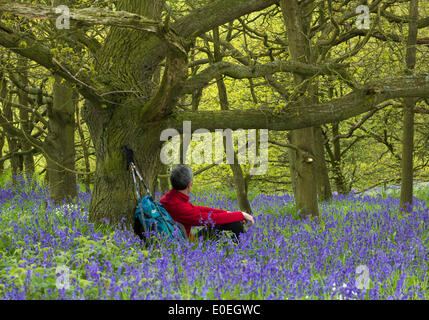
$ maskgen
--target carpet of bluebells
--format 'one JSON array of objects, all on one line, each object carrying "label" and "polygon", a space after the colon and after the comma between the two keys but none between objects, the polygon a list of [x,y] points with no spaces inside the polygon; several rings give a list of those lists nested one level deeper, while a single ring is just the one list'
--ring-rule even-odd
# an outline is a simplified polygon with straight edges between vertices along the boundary
[{"label": "carpet of bluebells", "polygon": [[[429,210],[425,201],[416,198],[412,212],[407,214],[398,210],[399,200],[390,196],[370,195],[335,195],[332,201],[320,205],[320,220],[300,220],[294,213],[293,198],[286,194],[261,194],[251,198],[256,222],[236,245],[227,235],[218,240],[187,243],[162,239],[144,248],[133,233],[123,226],[94,225],[88,221],[88,209],[90,194],[80,193],[76,203],[56,206],[50,201],[46,188],[35,183],[25,183],[20,179],[17,186],[7,185],[0,189],[0,299],[429,299]],[[238,205],[228,194],[212,191],[191,196],[191,201],[196,204],[234,210]],[[69,267],[69,287],[58,285],[60,266]],[[362,265],[367,267],[369,283],[366,289],[359,285],[362,274],[355,269]],[[422,189],[421,193],[427,193],[429,189]]]}]

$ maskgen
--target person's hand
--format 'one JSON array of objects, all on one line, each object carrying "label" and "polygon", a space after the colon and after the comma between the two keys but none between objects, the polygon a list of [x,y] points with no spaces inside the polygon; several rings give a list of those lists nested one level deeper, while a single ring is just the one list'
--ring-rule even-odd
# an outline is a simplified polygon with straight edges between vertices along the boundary
[{"label": "person's hand", "polygon": [[248,226],[253,226],[255,222],[254,221],[254,217],[249,214],[245,212],[242,212],[242,213],[244,217],[244,222],[246,225],[246,223],[250,225]]}]

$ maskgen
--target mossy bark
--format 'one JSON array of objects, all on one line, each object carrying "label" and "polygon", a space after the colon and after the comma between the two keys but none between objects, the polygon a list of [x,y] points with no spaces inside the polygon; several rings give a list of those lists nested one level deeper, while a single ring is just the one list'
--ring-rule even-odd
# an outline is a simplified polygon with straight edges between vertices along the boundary
[{"label": "mossy bark", "polygon": [[[149,110],[152,117],[157,115],[158,106],[166,96],[159,94],[160,100],[154,99],[156,88],[158,65],[165,56],[165,50],[151,50],[157,46],[151,44],[159,41],[155,36],[134,30],[112,27],[100,56],[99,74],[104,74],[105,83],[112,91],[129,90],[140,92],[137,96],[132,94],[116,95],[115,99],[116,104],[104,106],[89,103],[85,108],[83,114],[90,131],[96,154],[96,171],[94,181],[94,190],[90,206],[90,221],[99,222],[106,218],[110,223],[120,223],[124,217],[127,224],[131,225],[136,202],[135,190],[131,174],[126,168],[126,160],[120,147],[126,146],[134,151],[134,161],[153,195],[157,184],[157,178],[161,168],[160,157],[161,143],[159,138],[161,130],[155,119],[150,119],[144,111]],[[159,19],[164,5],[164,0],[147,0],[141,1],[123,0],[119,2],[118,9],[140,14],[153,19]],[[145,190],[140,186],[140,195],[145,196]],[[168,80],[164,73],[163,84]]]},{"label": "mossy bark", "polygon": [[75,120],[74,116],[75,112],[75,104],[73,98],[73,88],[66,82],[56,75],[53,92],[53,104],[48,110],[48,121],[49,119],[48,134],[44,143],[45,155],[47,163],[47,177],[51,199],[58,203],[64,200],[69,200],[73,199],[77,196],[76,181],[76,174],[73,172],[75,168],[75,146],[74,142]]},{"label": "mossy bark", "polygon": [[[89,126],[91,131],[96,152],[96,167],[94,192],[90,203],[90,220],[96,222],[106,219],[113,223],[120,223],[123,217],[128,223],[132,223],[132,214],[136,204],[136,195],[131,173],[126,167],[126,160],[120,148],[125,145],[133,150],[135,163],[153,195],[157,182],[157,177],[161,166],[160,159],[161,142],[159,140],[160,132],[158,127],[152,128],[144,124],[137,123],[131,112],[128,117],[123,117],[106,123],[91,121]],[[139,185],[141,196],[146,195],[145,189]]]}]

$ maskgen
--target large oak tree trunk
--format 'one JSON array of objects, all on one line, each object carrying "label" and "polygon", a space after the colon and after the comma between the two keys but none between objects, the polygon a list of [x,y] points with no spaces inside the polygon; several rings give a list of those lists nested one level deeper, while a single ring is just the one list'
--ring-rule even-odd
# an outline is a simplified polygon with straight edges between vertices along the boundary
[{"label": "large oak tree trunk", "polygon": [[[141,124],[135,121],[135,116],[124,117],[120,120],[98,123],[96,119],[89,121],[89,125],[96,153],[96,163],[95,184],[90,206],[90,220],[96,222],[106,219],[111,223],[120,223],[122,218],[126,218],[128,224],[132,222],[133,212],[136,205],[135,189],[130,171],[126,167],[126,160],[120,147],[126,146],[134,151],[134,160],[152,194],[154,193],[157,182],[157,176],[161,168],[160,155],[161,145],[160,138],[160,131],[145,124]],[[147,192],[139,185],[141,195],[144,196]]]},{"label": "large oak tree trunk", "polygon": [[[149,50],[151,42],[158,41],[156,36],[134,30],[112,27],[100,56],[99,74],[105,74],[107,84],[113,90],[130,90],[138,92],[138,95],[126,95],[116,98],[118,104],[104,108],[98,105],[91,105],[84,110],[84,116],[90,131],[96,154],[96,169],[93,193],[90,206],[90,221],[99,222],[106,218],[110,223],[119,223],[125,217],[129,226],[132,222],[133,212],[136,205],[136,198],[131,174],[126,168],[126,160],[120,147],[126,146],[134,151],[134,160],[151,192],[154,193],[157,182],[157,177],[161,169],[160,154],[161,147],[160,136],[161,131],[155,121],[148,121],[140,116],[142,107],[153,97],[156,87],[154,79],[157,75],[158,65],[164,55],[164,51],[153,52]],[[123,10],[159,20],[164,6],[164,0],[147,0],[141,1],[123,0],[118,3],[118,10]],[[141,195],[145,195],[145,191],[141,188]]]},{"label": "large oak tree trunk", "polygon": [[[10,159],[12,178],[12,182],[15,183],[16,181],[16,176],[18,175],[20,167],[20,157],[17,155],[13,155]],[[6,139],[8,145],[9,153],[19,151],[19,146],[17,138],[12,135],[5,133]],[[0,73],[0,96],[3,100],[8,98],[8,90],[7,83],[6,79],[2,73]],[[3,109],[3,113],[6,119],[10,122],[14,122],[14,115],[11,106],[6,102],[2,102]]]}]

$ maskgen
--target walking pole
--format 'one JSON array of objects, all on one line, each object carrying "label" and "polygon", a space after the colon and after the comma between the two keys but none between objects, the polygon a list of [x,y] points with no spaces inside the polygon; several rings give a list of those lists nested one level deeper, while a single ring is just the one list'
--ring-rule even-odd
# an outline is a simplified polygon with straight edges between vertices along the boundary
[{"label": "walking pole", "polygon": [[[130,168],[132,175],[135,188],[136,196],[137,196],[138,204],[140,211],[141,218],[144,234],[147,234],[148,229],[144,218],[144,214],[141,204],[141,196],[139,191],[138,184],[136,178],[136,174],[133,167],[134,166],[132,161],[130,161],[132,158],[132,150],[129,149],[124,146],[123,145],[122,149],[126,156],[127,160],[127,171],[129,167]],[[144,241],[146,244],[146,240],[144,236]]]}]

